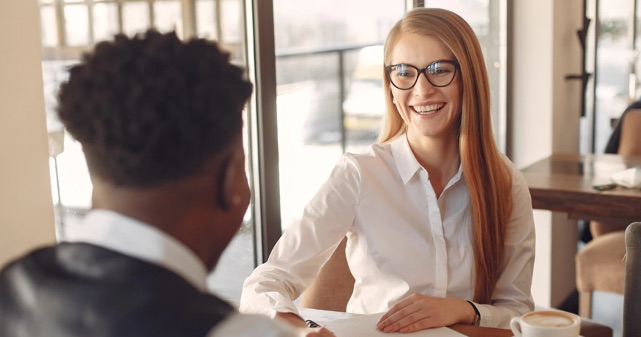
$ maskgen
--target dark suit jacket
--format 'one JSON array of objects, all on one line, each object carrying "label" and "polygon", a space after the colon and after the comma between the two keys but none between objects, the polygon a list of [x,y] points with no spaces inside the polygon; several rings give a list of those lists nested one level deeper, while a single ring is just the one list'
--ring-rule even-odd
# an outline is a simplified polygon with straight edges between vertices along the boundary
[{"label": "dark suit jacket", "polygon": [[11,263],[0,272],[0,337],[71,337],[133,337],[138,336],[161,337],[165,336],[202,337],[234,310],[229,304],[214,296],[200,292],[180,276],[162,267],[93,245],[82,243],[63,243],[55,246],[37,250]]}]

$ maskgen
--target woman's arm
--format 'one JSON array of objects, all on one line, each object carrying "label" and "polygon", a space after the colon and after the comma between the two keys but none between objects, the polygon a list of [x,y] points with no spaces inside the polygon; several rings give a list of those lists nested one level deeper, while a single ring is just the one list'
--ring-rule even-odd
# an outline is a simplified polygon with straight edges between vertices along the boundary
[{"label": "woman's arm", "polygon": [[267,314],[273,317],[280,312],[298,314],[297,309],[293,302],[313,282],[321,268],[329,258],[349,230],[353,223],[359,196],[360,180],[357,162],[351,155],[345,155],[336,165],[329,178],[307,205],[300,220],[291,225],[277,243],[271,253],[267,262],[257,267],[244,283],[240,306],[240,312],[246,312]]},{"label": "woman's arm", "polygon": [[641,156],[641,109],[633,109],[629,110],[622,122],[621,137],[618,152],[618,154],[626,156]]}]

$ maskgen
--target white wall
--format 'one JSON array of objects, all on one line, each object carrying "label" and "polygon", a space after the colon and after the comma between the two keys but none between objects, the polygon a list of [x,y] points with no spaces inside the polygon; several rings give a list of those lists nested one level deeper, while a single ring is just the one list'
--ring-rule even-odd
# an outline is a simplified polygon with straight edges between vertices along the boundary
[{"label": "white wall", "polygon": [[2,49],[0,56],[0,240],[0,265],[33,247],[46,243],[52,243],[55,239],[52,201],[49,176],[48,149],[41,71],[40,52],[39,23],[37,1],[13,0],[1,0],[0,5],[0,45]]},{"label": "white wall", "polygon": [[[575,31],[582,26],[583,0],[520,0],[511,2],[513,12],[512,37],[512,83],[511,114],[513,161],[522,168],[553,153],[567,152],[579,153],[579,122],[581,95],[580,82],[564,80],[566,75],[580,73],[582,51]],[[576,252],[576,221],[569,221],[565,214],[535,211],[535,218],[537,234],[536,258],[533,285],[533,294],[536,304],[542,306],[558,306],[575,288],[574,256]]]}]

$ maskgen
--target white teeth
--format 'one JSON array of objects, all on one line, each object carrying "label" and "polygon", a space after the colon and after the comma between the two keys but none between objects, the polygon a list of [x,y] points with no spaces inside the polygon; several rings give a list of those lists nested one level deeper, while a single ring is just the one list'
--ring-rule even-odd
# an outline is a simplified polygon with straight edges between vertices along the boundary
[{"label": "white teeth", "polygon": [[436,104],[432,104],[424,106],[413,106],[415,111],[418,113],[424,114],[432,112],[438,110],[444,106],[446,104],[442,103],[434,103]]}]

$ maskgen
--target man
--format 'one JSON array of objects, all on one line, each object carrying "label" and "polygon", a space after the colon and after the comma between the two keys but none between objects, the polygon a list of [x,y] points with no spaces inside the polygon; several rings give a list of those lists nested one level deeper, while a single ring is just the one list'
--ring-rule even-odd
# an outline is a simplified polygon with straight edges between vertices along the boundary
[{"label": "man", "polygon": [[119,34],[113,41],[99,43],[93,52],[85,55],[81,63],[71,68],[69,79],[60,89],[58,113],[68,132],[82,144],[93,185],[93,210],[78,224],[66,227],[67,242],[36,250],[10,264],[0,272],[0,337],[36,336],[128,336],[334,336],[325,329],[295,329],[265,317],[240,315],[228,303],[206,292],[206,277],[240,226],[249,203],[250,193],[245,173],[245,158],[242,135],[242,111],[252,91],[252,85],[244,79],[243,70],[230,63],[228,54],[219,50],[216,44],[202,39],[183,42],[174,33],[162,34],[152,30],[130,38]]}]

